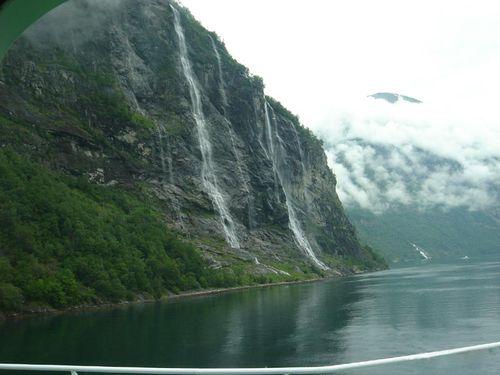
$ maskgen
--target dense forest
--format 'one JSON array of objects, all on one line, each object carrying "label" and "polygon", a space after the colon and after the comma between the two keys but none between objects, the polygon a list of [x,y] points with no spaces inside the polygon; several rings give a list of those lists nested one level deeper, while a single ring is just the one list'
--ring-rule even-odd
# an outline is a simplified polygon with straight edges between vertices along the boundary
[{"label": "dense forest", "polygon": [[283,279],[296,280],[300,277],[276,278],[272,274],[257,276],[239,271],[238,266],[221,270],[210,269],[194,246],[178,238],[180,234],[169,231],[150,197],[129,194],[121,190],[89,183],[87,179],[59,175],[38,164],[33,163],[9,149],[2,149],[0,153],[0,259],[0,308],[7,311],[19,309],[26,300],[40,306],[49,305],[56,308],[109,301],[133,300],[139,294],[146,298],[158,298],[170,291],[176,292],[212,287],[229,287],[271,282]]}]

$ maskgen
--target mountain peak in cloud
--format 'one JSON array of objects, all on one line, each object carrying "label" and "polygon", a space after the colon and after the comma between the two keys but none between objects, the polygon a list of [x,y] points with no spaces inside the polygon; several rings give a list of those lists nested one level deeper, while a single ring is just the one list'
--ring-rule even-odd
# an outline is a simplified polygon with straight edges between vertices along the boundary
[{"label": "mountain peak in cloud", "polygon": [[408,96],[402,95],[395,93],[384,92],[380,92],[367,96],[376,99],[381,99],[393,104],[399,101],[403,101],[411,103],[415,103],[418,104],[423,102],[419,100]]}]

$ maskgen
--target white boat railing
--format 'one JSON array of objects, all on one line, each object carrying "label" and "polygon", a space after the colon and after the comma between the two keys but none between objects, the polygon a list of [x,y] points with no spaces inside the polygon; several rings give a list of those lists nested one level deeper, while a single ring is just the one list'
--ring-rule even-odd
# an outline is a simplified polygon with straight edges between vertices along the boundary
[{"label": "white boat railing", "polygon": [[495,342],[486,344],[463,347],[459,348],[394,357],[343,364],[312,367],[284,367],[262,368],[158,368],[136,367],[116,367],[94,366],[64,365],[9,364],[0,364],[0,371],[5,370],[36,371],[69,372],[73,375],[77,375],[78,372],[91,373],[137,374],[160,374],[183,375],[213,375],[217,374],[232,375],[252,375],[275,374],[289,375],[294,374],[325,374],[332,373],[343,370],[355,369],[433,358],[476,351],[487,350],[491,350],[500,347],[500,342]]}]

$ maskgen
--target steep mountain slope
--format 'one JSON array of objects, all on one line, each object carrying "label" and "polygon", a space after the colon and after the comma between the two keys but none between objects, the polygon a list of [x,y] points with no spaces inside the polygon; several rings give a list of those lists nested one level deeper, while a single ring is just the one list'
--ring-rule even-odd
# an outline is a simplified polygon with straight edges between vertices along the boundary
[{"label": "steep mountain slope", "polygon": [[[0,205],[1,216],[10,224],[0,229],[0,254],[7,277],[0,278],[5,294],[32,302],[44,302],[56,306],[106,299],[135,298],[140,294],[161,296],[168,290],[298,279],[319,275],[345,273],[384,266],[369,248],[362,248],[335,192],[336,179],[328,166],[321,142],[278,102],[264,95],[262,80],[232,59],[216,35],[205,30],[187,11],[171,0],[80,1],[69,1],[38,22],[11,49],[0,67],[0,125],[2,165],[11,180],[2,176],[2,190],[10,203]],[[16,273],[36,267],[38,274],[28,280],[18,278]],[[98,282],[89,274],[89,255],[99,268]],[[149,220],[154,228],[153,244],[149,244],[144,223]],[[48,301],[51,288],[60,290],[60,301]],[[51,210],[51,225],[46,227],[39,215]],[[24,245],[15,241],[27,233],[33,242]],[[34,201],[26,201],[23,186],[28,186]],[[100,241],[86,241],[94,230]],[[64,218],[68,205],[72,215],[69,221]],[[120,230],[114,230],[121,219],[126,222]],[[163,225],[167,238],[157,231]],[[94,215],[99,225],[92,229]],[[131,273],[131,264],[141,268]],[[53,189],[61,190],[60,201]],[[88,204],[77,205],[78,197]],[[60,204],[64,209],[52,209]]]},{"label": "steep mountain slope", "polygon": [[378,214],[358,207],[347,207],[347,213],[358,229],[360,237],[381,251],[389,261],[412,261],[426,259],[416,249],[413,245],[423,248],[427,256],[439,259],[459,259],[465,256],[476,259],[484,257],[491,257],[498,253],[500,241],[500,220],[490,211],[470,211],[466,208],[455,208],[451,209],[435,208],[423,210],[413,206],[397,207]]}]

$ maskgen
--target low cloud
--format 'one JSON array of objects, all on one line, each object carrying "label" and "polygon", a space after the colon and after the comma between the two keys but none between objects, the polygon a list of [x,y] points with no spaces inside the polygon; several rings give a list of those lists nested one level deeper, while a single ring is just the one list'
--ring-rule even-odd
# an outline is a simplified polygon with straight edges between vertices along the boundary
[{"label": "low cloud", "polygon": [[380,212],[397,205],[412,205],[422,209],[438,206],[448,208],[461,206],[474,210],[495,206],[499,203],[500,179],[500,118],[494,106],[490,106],[486,103],[460,103],[444,100],[438,103],[413,104],[404,102],[390,104],[382,100],[367,98],[328,113],[314,131],[324,140],[329,163],[337,177],[339,198],[348,206],[356,205],[374,212]]},{"label": "low cloud", "polygon": [[70,0],[55,8],[41,18],[22,34],[32,42],[42,47],[49,42],[52,46],[54,42],[58,43],[61,47],[68,47],[76,49],[83,43],[93,40],[99,37],[105,28],[109,26],[109,21],[117,8],[125,5],[129,2],[125,0]]}]

